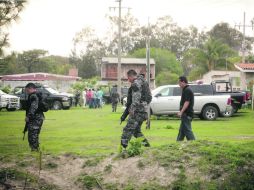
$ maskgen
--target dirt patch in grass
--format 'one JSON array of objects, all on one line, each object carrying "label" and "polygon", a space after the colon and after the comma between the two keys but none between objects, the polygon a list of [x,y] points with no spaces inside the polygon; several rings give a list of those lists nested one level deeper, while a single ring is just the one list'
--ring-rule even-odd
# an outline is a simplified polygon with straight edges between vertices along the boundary
[{"label": "dirt patch in grass", "polygon": [[[67,190],[72,189],[76,190],[83,189],[161,189],[205,189],[209,186],[210,189],[230,189],[235,186],[239,188],[251,189],[248,187],[254,187],[253,162],[254,155],[252,147],[253,143],[242,145],[233,145],[202,141],[203,142],[181,143],[176,143],[165,146],[147,149],[139,156],[131,157],[123,159],[115,154],[107,157],[92,156],[88,157],[82,157],[69,154],[56,156],[50,155],[43,155],[40,173],[39,176],[39,166],[38,158],[27,157],[23,159],[9,161],[5,164],[0,161],[0,169],[10,167],[23,172],[21,182],[24,183],[24,173],[29,172],[29,175],[37,179],[43,184],[50,184],[49,189],[56,189]],[[15,183],[19,186],[22,184],[17,182]]]},{"label": "dirt patch in grass", "polygon": [[126,185],[131,182],[135,182],[144,183],[148,182],[152,180],[157,181],[160,185],[166,186],[176,179],[174,176],[180,171],[176,170],[173,170],[169,173],[162,167],[157,163],[149,164],[147,165],[142,163],[142,157],[133,157],[125,159],[115,159],[115,155],[105,159],[99,164],[96,167],[84,168],[84,172],[91,175],[98,172],[103,179],[103,183],[110,184],[117,184]]},{"label": "dirt patch in grass", "polygon": [[82,170],[82,166],[84,162],[84,159],[76,157],[70,156],[58,156],[53,158],[49,157],[45,159],[47,160],[44,160],[51,165],[57,166],[58,167],[42,169],[40,175],[41,178],[48,182],[57,186],[61,189],[80,189],[76,186],[75,182],[75,178],[79,175]]},{"label": "dirt patch in grass", "polygon": [[[26,173],[28,172],[30,176],[33,176],[40,183],[44,183],[51,184],[52,188],[47,189],[59,189],[64,190],[75,189],[81,189],[75,184],[76,178],[81,172],[83,163],[85,159],[70,155],[53,156],[49,155],[42,155],[41,169],[39,173],[40,164],[37,155],[33,156],[35,157],[25,158],[21,161],[17,161],[9,162],[5,164],[0,163],[1,166],[0,169],[9,168],[15,168],[19,167],[19,169]],[[25,181],[23,176],[22,183],[17,180],[8,179],[8,183],[18,187]],[[19,166],[21,162],[30,162],[22,167]]]}]

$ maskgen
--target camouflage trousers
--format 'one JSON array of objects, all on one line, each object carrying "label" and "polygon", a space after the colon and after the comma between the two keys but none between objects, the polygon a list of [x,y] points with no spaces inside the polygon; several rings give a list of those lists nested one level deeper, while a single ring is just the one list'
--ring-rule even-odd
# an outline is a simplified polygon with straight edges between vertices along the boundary
[{"label": "camouflage trousers", "polygon": [[118,102],[112,102],[112,112],[116,112]]},{"label": "camouflage trousers", "polygon": [[136,113],[133,115],[129,115],[128,121],[126,126],[123,128],[123,132],[121,138],[121,144],[125,149],[128,145],[128,141],[129,142],[132,136],[132,134],[135,138],[144,137],[145,141],[146,140],[142,132],[141,133],[141,128],[143,121],[145,121],[147,118],[147,113]]},{"label": "camouflage trousers", "polygon": [[39,148],[39,136],[42,124],[43,124],[43,119],[36,119],[38,120],[33,120],[28,122],[28,139],[29,145],[32,150],[35,150]]}]

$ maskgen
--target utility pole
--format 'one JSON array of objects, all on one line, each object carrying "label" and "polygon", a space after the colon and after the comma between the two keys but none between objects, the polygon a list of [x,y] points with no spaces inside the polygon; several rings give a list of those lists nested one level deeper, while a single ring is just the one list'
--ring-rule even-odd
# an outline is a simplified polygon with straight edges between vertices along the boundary
[{"label": "utility pole", "polygon": [[117,77],[118,81],[117,84],[118,82],[117,90],[120,96],[120,100],[122,96],[121,91],[121,8],[122,10],[121,5],[121,1],[123,0],[118,0],[119,4],[119,9],[118,7],[119,11],[118,24],[118,65],[117,70],[118,72]]},{"label": "utility pole", "polygon": [[254,23],[252,22],[251,21],[251,25],[246,25],[245,23],[246,19],[246,15],[244,11],[244,13],[243,24],[234,25],[240,28],[239,29],[242,27],[243,27],[243,34],[242,49],[242,63],[245,63],[245,54],[246,46],[245,35],[245,31],[246,27],[252,27],[253,30],[253,25]]},{"label": "utility pole", "polygon": [[122,95],[121,92],[121,73],[122,75],[121,70],[121,51],[122,47],[121,40],[121,12],[122,8],[126,8],[131,9],[127,7],[122,7],[121,2],[122,4],[122,0],[117,0],[115,1],[119,3],[119,6],[117,7],[110,7],[110,9],[113,8],[114,10],[118,8],[119,12],[118,19],[118,56],[117,73],[117,92],[118,92],[120,96],[120,100]]},{"label": "utility pole", "polygon": [[[146,46],[146,55],[147,65],[146,63],[147,68],[146,71],[147,69],[146,75],[147,73],[147,81],[150,89],[150,23],[148,18],[148,31]],[[149,103],[147,110],[148,108],[147,112],[148,110],[148,117],[147,122],[146,129],[150,129],[150,105]]]}]

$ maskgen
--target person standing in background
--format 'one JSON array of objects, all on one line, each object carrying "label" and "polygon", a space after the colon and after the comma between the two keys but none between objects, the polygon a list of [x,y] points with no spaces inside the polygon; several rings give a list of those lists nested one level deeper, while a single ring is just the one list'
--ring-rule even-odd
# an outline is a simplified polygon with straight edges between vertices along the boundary
[{"label": "person standing in background", "polygon": [[83,107],[86,107],[86,98],[87,90],[86,87],[82,93],[83,103]]}]

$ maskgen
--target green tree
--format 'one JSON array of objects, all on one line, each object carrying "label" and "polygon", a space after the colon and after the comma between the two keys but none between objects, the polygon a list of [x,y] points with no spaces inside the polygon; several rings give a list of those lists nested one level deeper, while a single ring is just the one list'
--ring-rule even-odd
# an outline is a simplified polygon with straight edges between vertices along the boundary
[{"label": "green tree", "polygon": [[200,33],[196,27],[192,26],[191,26],[187,28],[182,28],[177,25],[170,16],[165,16],[158,19],[155,25],[152,26],[152,35],[155,39],[154,38],[154,43],[158,43],[154,46],[159,48],[166,49],[175,54],[178,60],[181,60],[183,56],[184,52],[190,48],[197,48],[201,46],[206,39],[207,37],[205,33],[203,32]]},{"label": "green tree", "polygon": [[164,71],[160,73],[156,76],[156,86],[166,85],[171,84],[177,84],[179,76],[178,74],[172,73],[168,71]]},{"label": "green tree", "polygon": [[228,58],[233,56],[237,54],[228,46],[229,45],[224,44],[218,40],[212,39],[210,38],[204,45],[202,48],[191,49],[187,52],[185,54],[184,60],[189,69],[192,69],[190,73],[192,79],[197,78],[198,78],[203,74],[214,69],[218,69],[222,68],[225,69],[226,61],[228,61]]},{"label": "green tree", "polygon": [[[228,23],[217,23],[208,33],[208,35],[212,38],[218,40],[227,45],[235,50],[239,51],[241,49],[243,37],[243,34],[239,31],[234,28],[230,27]],[[246,49],[250,51],[252,49],[251,45],[253,41],[253,38],[247,37],[246,38]]]},{"label": "green tree", "polygon": [[246,61],[246,62],[250,63],[254,63],[254,54],[251,54],[247,56]]},{"label": "green tree", "polygon": [[[176,60],[176,56],[168,50],[156,48],[151,48],[150,50],[150,54],[151,58],[154,58],[156,65],[155,64],[156,75],[160,74],[160,72],[165,71],[170,71],[171,73],[175,73],[179,75],[182,74],[182,69],[179,61]],[[131,57],[144,58],[146,57],[146,49],[140,49],[138,50],[137,50],[130,55]]]},{"label": "green tree", "polygon": [[[137,38],[142,34],[140,32],[139,34],[140,25],[137,19],[132,15],[129,12],[123,16],[121,20],[121,45],[122,43],[121,50],[123,55],[125,55],[129,53],[134,47],[135,42]],[[111,43],[108,44],[108,48],[107,50],[109,54],[113,55],[117,55],[118,51],[118,43],[119,39],[118,32],[118,17],[116,16],[108,16],[111,31],[114,31],[113,32],[107,32],[112,34],[110,35],[106,35],[109,36],[105,39]]]},{"label": "green tree", "polygon": [[95,31],[92,29],[88,27],[86,27],[76,34],[73,40],[74,44],[74,49],[73,47],[72,53],[69,58],[70,64],[74,66],[79,69],[79,75],[80,77],[89,78],[94,76],[99,75],[99,66],[101,58],[106,55],[107,49],[106,45],[104,44],[103,40],[101,40],[95,35]]},{"label": "green tree", "polygon": [[63,74],[64,75],[68,74],[69,69],[72,67],[69,62],[69,58],[68,57],[64,57],[60,56],[51,55],[49,56],[43,57],[39,60],[42,60],[40,61],[46,64],[47,71],[51,73],[59,74]]},{"label": "green tree", "polygon": [[79,68],[78,66],[79,72],[79,76],[86,79],[91,78],[97,75],[97,71],[95,63],[95,60],[93,56],[91,55],[84,55],[80,61]]},{"label": "green tree", "polygon": [[21,54],[18,54],[18,66],[25,67],[27,71],[27,72],[31,73],[32,72],[48,72],[49,70],[49,68],[46,62],[41,59],[42,58],[46,55],[47,51],[39,49],[35,49],[33,50],[25,51]]},{"label": "green tree", "polygon": [[0,65],[2,65],[2,67],[0,67],[1,68],[0,71],[1,74],[12,74],[26,72],[26,68],[22,66],[18,66],[17,61],[17,55],[18,57],[17,53],[13,52],[9,55],[4,57],[5,58],[0,59]]},{"label": "green tree", "polygon": [[7,46],[8,46],[8,35],[5,30],[6,30],[6,26],[8,26],[13,21],[18,19],[18,16],[19,14],[23,9],[26,2],[26,0],[1,0],[0,3],[0,57],[3,56],[3,48]]}]

